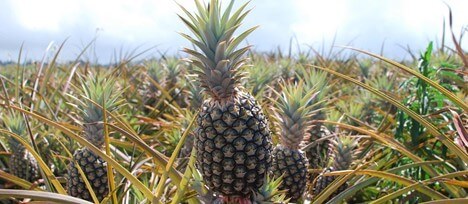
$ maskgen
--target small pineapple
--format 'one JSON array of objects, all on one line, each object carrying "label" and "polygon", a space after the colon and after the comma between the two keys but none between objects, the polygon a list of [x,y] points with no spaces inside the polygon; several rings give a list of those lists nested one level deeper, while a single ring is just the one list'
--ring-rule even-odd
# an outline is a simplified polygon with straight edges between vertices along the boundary
[{"label": "small pineapple", "polygon": [[308,130],[312,127],[311,122],[312,111],[311,106],[306,105],[316,96],[313,91],[306,93],[304,90],[303,85],[300,81],[298,84],[290,84],[282,85],[282,94],[276,102],[276,114],[278,118],[278,126],[281,130],[280,135],[281,144],[274,148],[273,153],[272,171],[275,177],[279,177],[283,174],[283,182],[280,187],[281,190],[287,190],[287,196],[293,202],[297,202],[302,196],[305,190],[307,181],[307,169],[308,161],[304,153],[300,149],[300,145],[303,140],[305,135],[309,134]]},{"label": "small pineapple", "polygon": [[203,88],[201,87],[199,82],[195,80],[195,76],[191,75],[190,75],[186,77],[188,88],[188,96],[186,99],[186,104],[189,104],[189,108],[193,111],[194,111],[198,110],[201,106],[204,100],[204,97],[202,93],[203,92]]},{"label": "small pineapple", "polygon": [[143,104],[145,105],[144,110],[146,114],[151,113],[153,107],[157,104],[157,100],[162,95],[161,91],[155,84],[161,85],[165,83],[165,74],[164,69],[160,62],[156,60],[145,61],[144,65],[148,71],[146,73],[149,79],[145,80],[142,84],[142,87],[139,89],[142,96]]},{"label": "small pineapple", "polygon": [[[192,120],[193,116],[194,115],[190,112],[196,112],[201,106],[204,100],[204,98],[203,93],[202,95],[203,90],[198,82],[199,81],[191,81],[193,80],[193,76],[191,75],[187,77],[188,85],[189,97],[186,98],[186,104],[189,104],[189,109],[191,110],[186,112],[184,117],[186,122],[187,122],[186,126],[188,126],[188,123]],[[192,131],[190,131],[181,150],[181,155],[182,157],[186,157],[190,156],[195,140],[195,133]]]},{"label": "small pineapple", "polygon": [[[191,130],[187,130],[189,131],[181,150],[180,153],[179,157],[183,157],[182,158],[186,157],[190,157],[195,140],[196,135],[195,134],[193,126],[192,126]],[[181,127],[184,130],[182,131],[187,131],[186,129],[189,125],[189,124],[195,116],[194,115],[191,111],[187,110],[186,112],[185,110],[183,117]]]},{"label": "small pineapple", "polygon": [[183,89],[182,89],[184,81],[180,76],[185,72],[184,67],[185,67],[183,63],[177,58],[168,58],[164,57],[163,66],[164,69],[166,73],[166,80],[164,84],[164,88],[171,96],[173,101],[177,103],[180,107],[185,107],[187,106],[185,97],[186,95]]},{"label": "small pineapple", "polygon": [[[90,77],[88,81],[82,83],[83,96],[89,100],[79,101],[78,109],[81,110],[83,122],[83,133],[85,139],[99,148],[103,148],[104,144],[104,137],[103,110],[90,101],[93,101],[98,104],[104,104],[108,111],[115,109],[118,102],[117,97],[119,94],[115,92],[115,80],[98,77]],[[97,199],[101,201],[107,196],[109,192],[107,172],[107,163],[89,149],[85,147],[74,152],[73,159],[75,162],[70,162],[68,167],[67,184],[69,195],[87,200],[92,202],[92,197],[83,180],[75,163],[76,161],[84,173],[92,188],[96,195]]]},{"label": "small pineapple", "polygon": [[180,77],[182,70],[183,72],[181,63],[178,58],[168,58],[164,57],[164,61],[163,61],[162,65],[166,73],[166,81],[164,85],[168,91],[174,88],[177,88],[178,84],[180,80]]},{"label": "small pineapple", "polygon": [[181,63],[178,58],[169,57],[163,56],[161,60],[152,60],[145,63],[145,65],[147,68],[147,74],[149,78],[144,84],[142,92],[144,101],[144,103],[147,108],[145,109],[146,113],[150,113],[151,109],[150,107],[154,107],[158,103],[158,99],[162,97],[163,91],[167,92],[173,99],[168,103],[176,102],[180,106],[186,107],[184,95],[182,88],[180,75],[184,72],[183,67],[184,64]]},{"label": "small pineapple", "polygon": [[[312,101],[311,99],[309,106],[313,106],[314,112],[315,112],[312,118],[313,125],[309,132],[309,137],[304,139],[309,143],[313,143],[327,135],[323,134],[327,131],[319,120],[326,120],[325,103],[325,97],[328,92],[327,80],[327,76],[326,72],[319,71],[314,69],[307,69],[303,67],[300,67],[299,72],[302,76],[305,82],[307,90],[317,90],[318,94]],[[317,169],[322,168],[326,165],[327,157],[328,141],[324,139],[324,141],[316,143],[307,150],[306,154],[309,160],[309,164],[312,169]],[[311,175],[314,177],[315,175]]]},{"label": "small pineapple", "polygon": [[[314,195],[318,195],[330,184],[339,176],[330,176],[324,177],[323,174],[334,171],[347,170],[351,165],[355,156],[357,153],[355,149],[357,145],[357,141],[351,137],[347,137],[341,136],[343,137],[338,137],[336,141],[332,140],[333,147],[333,151],[331,151],[333,156],[333,162],[331,166],[326,168],[319,176],[316,183],[314,187]],[[337,195],[343,191],[348,187],[346,183],[337,189],[331,196],[331,198]]]},{"label": "small pineapple", "polygon": [[[32,155],[19,141],[12,137],[9,137],[8,141],[12,154],[9,163],[9,167],[10,173],[18,177],[33,183],[35,181],[39,178],[38,165],[36,159]],[[5,124],[10,130],[12,132],[20,136],[24,137],[26,132],[26,126],[19,114],[12,114],[10,115],[5,115],[3,120]],[[23,139],[28,140],[27,137]]]},{"label": "small pineapple", "polygon": [[[196,81],[192,81],[194,77],[194,76],[191,75],[187,77],[189,95],[186,99],[185,103],[189,105],[188,106],[189,110],[184,112],[183,113],[183,117],[182,121],[183,121],[182,127],[185,128],[187,127],[194,116],[193,112],[195,112],[200,108],[202,103],[203,103],[204,99],[202,92],[203,90],[200,86],[200,84]],[[195,137],[196,137],[194,131],[189,131],[183,147],[182,148],[180,153],[180,157],[189,157],[191,153],[192,149],[194,145]]]},{"label": "small pineapple", "polygon": [[197,151],[197,168],[202,174],[204,182],[210,189],[227,200],[248,200],[252,192],[256,192],[262,185],[271,162],[271,151],[272,147],[268,122],[261,108],[250,94],[244,91],[240,83],[242,76],[239,70],[246,60],[242,56],[248,51],[249,46],[235,50],[239,44],[254,28],[248,30],[236,37],[232,36],[248,12],[242,12],[246,5],[245,3],[237,12],[231,13],[234,2],[233,0],[222,14],[220,0],[211,0],[211,4],[205,5],[195,0],[199,13],[194,16],[182,7],[183,11],[187,14],[187,18],[181,17],[182,21],[190,28],[195,37],[193,38],[185,34],[181,35],[197,46],[201,52],[186,48],[183,50],[193,57],[191,64],[199,68],[196,72],[207,96],[197,117],[196,142],[195,147]]}]

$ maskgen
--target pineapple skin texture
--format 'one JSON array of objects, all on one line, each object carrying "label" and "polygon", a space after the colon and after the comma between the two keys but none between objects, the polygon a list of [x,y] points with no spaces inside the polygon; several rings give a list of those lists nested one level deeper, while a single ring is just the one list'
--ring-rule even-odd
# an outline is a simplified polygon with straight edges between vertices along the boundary
[{"label": "pineapple skin texture", "polygon": [[236,196],[247,197],[250,193],[255,192],[262,186],[272,160],[271,156],[272,146],[269,126],[266,118],[254,99],[249,93],[239,91],[232,100],[227,101],[222,105],[218,102],[212,99],[205,100],[197,117],[197,121],[196,140],[195,147],[197,151],[197,159],[196,166],[203,176],[205,183],[212,191],[217,192],[224,196]]},{"label": "pineapple skin texture", "polygon": [[12,150],[14,151],[10,159],[10,163],[9,165],[10,169],[10,173],[11,173],[16,176],[25,180],[32,182],[36,181],[39,177],[38,166],[36,159],[34,158],[32,154],[23,148],[20,148],[20,150]]},{"label": "pineapple skin texture", "polygon": [[[79,164],[97,197],[99,201],[103,200],[109,193],[108,181],[107,172],[107,163],[87,148],[85,148],[76,150],[73,156],[75,161]],[[67,181],[68,195],[87,200],[92,202],[93,201],[90,193],[87,188],[85,183],[82,178],[79,171],[74,162],[70,162],[68,169]]]},{"label": "pineapple skin texture", "polygon": [[291,198],[290,202],[297,202],[302,196],[306,188],[307,180],[307,167],[308,161],[304,153],[300,150],[294,149],[290,149],[281,145],[279,145],[274,148],[273,153],[273,160],[271,170],[275,178],[277,178],[283,175],[283,181],[279,188],[281,190],[288,190],[286,197]]}]

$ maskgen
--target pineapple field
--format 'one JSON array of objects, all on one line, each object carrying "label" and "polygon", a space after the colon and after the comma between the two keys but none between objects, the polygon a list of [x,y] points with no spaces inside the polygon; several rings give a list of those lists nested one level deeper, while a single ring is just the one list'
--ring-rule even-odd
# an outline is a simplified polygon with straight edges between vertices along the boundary
[{"label": "pineapple field", "polygon": [[249,17],[249,4],[229,1],[211,0],[208,4],[195,0],[195,11],[180,6],[179,22],[188,28],[179,36],[187,41],[180,55],[163,55],[159,58],[136,59],[146,51],[130,53],[117,62],[106,66],[83,61],[82,57],[92,42],[71,62],[59,62],[63,42],[50,59],[34,63],[24,62],[21,48],[16,62],[0,66],[0,203],[226,203],[468,203],[468,57],[461,45],[462,37],[451,32],[447,33],[454,46],[427,44],[427,48],[418,54],[410,52],[411,60],[391,60],[382,55],[351,47],[330,47],[329,52],[312,49],[291,54],[278,51],[263,53],[252,50],[244,41],[256,28],[239,29],[244,19]]}]

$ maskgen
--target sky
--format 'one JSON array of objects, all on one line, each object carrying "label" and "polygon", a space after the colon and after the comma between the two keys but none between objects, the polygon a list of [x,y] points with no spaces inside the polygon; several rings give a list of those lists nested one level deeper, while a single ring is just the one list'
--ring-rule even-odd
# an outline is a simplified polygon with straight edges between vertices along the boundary
[{"label": "sky", "polygon": [[[142,57],[157,57],[164,53],[178,55],[183,47],[192,46],[177,32],[189,32],[177,16],[182,13],[176,2],[186,7],[191,11],[195,11],[194,2],[190,0],[103,0],[98,1],[88,0],[2,0],[0,4],[0,60],[16,60],[23,43],[23,58],[29,60],[40,60],[43,56],[50,57],[62,42],[67,39],[59,56],[60,60],[74,60],[87,44],[96,39],[92,46],[84,56],[84,59],[100,63],[107,63],[121,58],[135,50],[136,52],[150,49]],[[326,1],[314,0],[252,0],[248,7],[254,9],[246,18],[241,28],[245,29],[257,25],[261,26],[247,38],[247,42],[252,45],[255,51],[266,52],[279,48],[286,52],[293,38],[293,51],[306,51],[312,48],[319,50],[323,48],[329,49],[333,40],[335,45],[350,45],[357,48],[379,53],[384,45],[383,56],[400,59],[410,56],[402,47],[408,46],[416,52],[423,50],[430,41],[441,42],[443,20],[448,18],[448,8],[445,3],[451,6],[454,20],[454,31],[457,36],[468,26],[468,0],[330,0]],[[468,47],[467,39],[461,46]],[[238,0],[236,6],[246,1]]]}]

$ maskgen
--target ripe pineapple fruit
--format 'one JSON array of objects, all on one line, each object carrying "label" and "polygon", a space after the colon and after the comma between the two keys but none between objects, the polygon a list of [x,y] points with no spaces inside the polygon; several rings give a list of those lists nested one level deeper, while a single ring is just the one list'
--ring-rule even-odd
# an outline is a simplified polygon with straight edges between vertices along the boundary
[{"label": "ripe pineapple fruit", "polygon": [[[9,163],[9,167],[10,173],[18,177],[28,181],[32,182],[36,181],[39,177],[38,166],[36,159],[32,155],[19,141],[12,137],[9,137],[8,141],[12,154]],[[9,115],[5,115],[3,120],[5,124],[10,130],[12,132],[20,136],[24,137],[25,135],[26,126],[22,119],[20,115],[14,114]],[[23,138],[27,140],[27,138]]]},{"label": "ripe pineapple fruit", "polygon": [[307,105],[316,95],[313,91],[307,92],[304,91],[303,82],[296,84],[285,84],[281,85],[282,89],[282,93],[276,103],[276,114],[278,119],[278,123],[277,127],[281,130],[279,136],[281,143],[273,149],[273,154],[272,171],[275,177],[279,177],[283,174],[283,181],[280,187],[281,190],[287,190],[287,196],[293,202],[297,202],[302,196],[305,190],[307,181],[307,167],[308,161],[304,153],[299,147],[305,136],[309,134],[309,130],[312,126],[311,121],[312,111],[312,107]]},{"label": "ripe pineapple fruit", "polygon": [[[115,92],[115,87],[114,80],[91,76],[87,81],[82,83],[83,97],[90,99],[88,100],[79,101],[78,109],[81,112],[83,121],[83,130],[84,138],[99,148],[103,148],[105,139],[104,137],[103,110],[89,100],[93,101],[98,104],[104,104],[108,111],[115,109],[118,103],[117,98],[119,94]],[[74,151],[73,160],[77,162],[90,184],[98,200],[102,200],[107,196],[109,192],[107,172],[107,163],[89,149],[85,147]],[[68,194],[72,196],[92,201],[92,197],[84,182],[74,161],[69,163],[67,179]]]},{"label": "ripe pineapple fruit", "polygon": [[[357,141],[351,137],[347,137],[341,136],[343,137],[338,137],[336,141],[334,139],[332,142],[333,146],[333,151],[330,152],[333,156],[333,162],[331,166],[326,168],[321,174],[318,179],[314,187],[314,195],[318,195],[330,184],[339,176],[330,176],[324,177],[323,174],[334,171],[347,170],[350,166],[354,158],[357,153],[355,149],[357,145]],[[348,187],[347,184],[341,186],[330,196],[331,198],[337,195],[343,191]]]},{"label": "ripe pineapple fruit", "polygon": [[182,21],[192,30],[195,39],[183,33],[182,35],[197,46],[201,52],[186,48],[183,50],[193,56],[191,64],[199,68],[196,72],[207,96],[197,117],[196,142],[195,147],[197,151],[197,167],[202,174],[205,182],[210,189],[228,200],[248,199],[252,192],[256,192],[262,185],[271,162],[271,151],[272,147],[268,122],[261,108],[250,94],[244,91],[240,84],[242,76],[239,70],[247,59],[241,57],[248,51],[249,46],[235,50],[239,44],[254,28],[249,29],[237,37],[232,36],[248,12],[242,12],[246,5],[241,6],[239,10],[230,15],[234,1],[230,2],[223,14],[219,0],[211,0],[210,5],[203,5],[197,0],[195,0],[199,13],[194,16],[182,7],[188,18],[181,17]]}]

